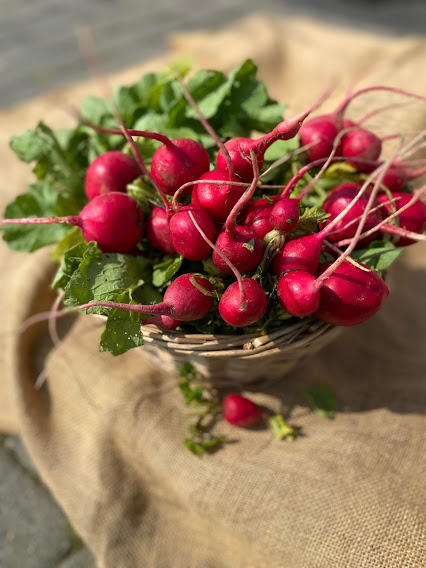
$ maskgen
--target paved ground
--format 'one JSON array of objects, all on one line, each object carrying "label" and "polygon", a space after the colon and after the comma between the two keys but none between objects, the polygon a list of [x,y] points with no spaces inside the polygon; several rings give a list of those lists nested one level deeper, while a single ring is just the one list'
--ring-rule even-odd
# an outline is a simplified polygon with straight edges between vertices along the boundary
[{"label": "paved ground", "polygon": [[2,0],[0,26],[0,68],[2,80],[0,84],[0,105],[5,106],[32,96],[54,86],[62,85],[88,76],[86,65],[79,52],[74,32],[75,25],[87,23],[92,29],[98,49],[107,68],[113,70],[150,57],[166,49],[165,38],[171,31],[221,27],[256,11],[277,14],[305,14],[344,25],[359,26],[381,32],[397,34],[412,33],[424,33],[426,22],[426,0],[260,0],[154,0],[71,0]]},{"label": "paved ground", "polygon": [[[348,26],[357,26],[383,33],[399,35],[410,33],[424,34],[426,21],[426,0],[420,0],[261,0],[154,0],[71,0],[2,0],[0,26],[0,106],[5,107],[43,92],[51,88],[88,77],[86,66],[79,53],[73,30],[78,23],[86,23],[92,27],[99,52],[108,70],[112,71],[158,54],[166,49],[165,37],[171,31],[220,27],[256,11],[285,14],[293,13],[306,14]],[[92,568],[94,564],[89,551],[83,546],[47,490],[40,481],[19,439],[8,436],[0,438],[0,568]]]}]

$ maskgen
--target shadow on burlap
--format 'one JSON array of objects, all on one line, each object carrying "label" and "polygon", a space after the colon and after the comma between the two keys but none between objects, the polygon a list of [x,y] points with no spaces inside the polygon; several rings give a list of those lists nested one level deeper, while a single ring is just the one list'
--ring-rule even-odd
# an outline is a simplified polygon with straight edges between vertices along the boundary
[{"label": "shadow on burlap", "polygon": [[[208,568],[310,568],[349,567],[413,568],[426,565],[425,487],[425,304],[426,248],[420,244],[409,248],[389,273],[390,297],[382,311],[366,324],[345,330],[335,342],[291,372],[279,384],[266,381],[253,388],[252,398],[274,411],[285,413],[305,434],[294,443],[276,442],[266,430],[242,431],[220,422],[216,432],[227,434],[232,442],[213,455],[196,458],[182,447],[188,423],[176,377],[166,375],[143,359],[143,348],[117,358],[98,352],[99,321],[87,316],[70,317],[61,323],[62,343],[53,349],[44,323],[19,336],[13,332],[28,315],[47,308],[53,300],[45,278],[51,268],[47,254],[21,255],[0,249],[5,292],[1,299],[5,333],[0,336],[6,427],[18,429],[42,477],[103,568]],[[197,66],[228,69],[249,56],[255,60],[274,97],[290,102],[292,115],[314,99],[332,77],[341,79],[341,87],[328,105],[330,109],[354,76],[369,68],[364,83],[391,84],[426,94],[426,41],[421,38],[391,39],[363,35],[354,30],[325,28],[308,21],[276,21],[258,17],[218,33],[197,33],[171,38],[172,55],[191,53]],[[54,126],[65,123],[60,103],[96,91],[94,84],[85,84],[12,110],[5,118],[4,138],[43,117]],[[412,103],[372,120],[372,128],[389,132],[425,128],[425,104]],[[327,420],[307,410],[301,392],[325,379],[340,399],[340,411],[334,420]],[[2,203],[21,190],[27,171],[11,161],[13,188],[4,192]],[[391,97],[375,94],[354,105],[353,116]],[[158,60],[113,79],[120,83],[166,62]],[[34,389],[35,379],[43,369],[48,379],[41,390]]]}]

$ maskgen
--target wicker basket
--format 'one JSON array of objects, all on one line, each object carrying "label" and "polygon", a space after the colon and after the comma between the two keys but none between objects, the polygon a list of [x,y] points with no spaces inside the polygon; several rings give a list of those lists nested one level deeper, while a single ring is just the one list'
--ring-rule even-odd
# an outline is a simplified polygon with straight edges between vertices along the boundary
[{"label": "wicker basket", "polygon": [[142,353],[166,372],[176,373],[184,362],[190,362],[201,376],[208,380],[245,384],[251,383],[264,379],[280,379],[299,361],[316,352],[335,338],[341,329],[311,318],[307,318],[296,323],[284,326],[268,335],[251,334],[234,336],[230,335],[184,334],[177,332],[164,332],[150,325],[142,326],[145,344],[140,349]]}]

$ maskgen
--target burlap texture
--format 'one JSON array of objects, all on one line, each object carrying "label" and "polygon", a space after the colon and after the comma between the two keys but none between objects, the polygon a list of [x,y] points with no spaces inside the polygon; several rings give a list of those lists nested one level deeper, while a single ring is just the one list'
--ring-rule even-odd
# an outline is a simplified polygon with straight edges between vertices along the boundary
[{"label": "burlap texture", "polygon": [[[291,422],[301,427],[305,435],[293,443],[276,442],[266,430],[244,431],[219,423],[217,432],[227,434],[232,442],[216,453],[197,459],[182,446],[188,422],[176,378],[150,367],[139,349],[118,358],[98,353],[99,323],[86,315],[61,323],[63,342],[53,349],[43,323],[20,336],[13,332],[29,314],[46,308],[52,300],[47,285],[51,266],[46,252],[26,256],[0,248],[2,279],[1,309],[4,333],[0,337],[0,363],[3,377],[1,417],[4,430],[18,429],[43,478],[77,530],[95,554],[100,568],[331,568],[419,568],[426,565],[425,418],[425,247],[419,244],[409,248],[390,273],[391,296],[382,311],[366,324],[345,330],[337,341],[272,386],[267,379],[251,395],[255,400],[289,416]],[[318,94],[331,78],[340,78],[342,87],[326,107],[331,108],[344,87],[367,67],[369,72],[363,83],[385,83],[426,93],[426,41],[422,38],[390,39],[369,36],[353,30],[328,28],[308,21],[270,20],[259,16],[224,31],[177,36],[171,40],[172,54],[190,53],[199,67],[209,66],[227,70],[247,56],[256,60],[273,96],[290,103],[289,114],[300,110]],[[2,183],[1,206],[31,178],[26,167],[17,163],[6,148],[7,137],[44,118],[54,127],[69,121],[59,106],[68,99],[77,104],[83,95],[97,91],[90,82],[2,113],[2,154],[8,175]],[[307,410],[300,392],[325,379],[340,399],[340,411],[335,420],[329,421]],[[386,132],[426,127],[425,104],[413,103],[386,114]],[[165,63],[159,60],[112,78],[117,84]],[[34,388],[35,379],[44,367],[48,379],[41,391]],[[365,97],[351,114],[365,113],[372,98]],[[377,117],[372,123],[375,129],[385,119]],[[374,102],[391,98],[375,95]]]}]

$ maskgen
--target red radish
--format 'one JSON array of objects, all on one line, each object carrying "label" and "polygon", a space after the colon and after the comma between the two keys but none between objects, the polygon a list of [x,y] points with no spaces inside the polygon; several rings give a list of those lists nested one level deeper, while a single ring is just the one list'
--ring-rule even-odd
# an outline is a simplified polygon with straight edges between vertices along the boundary
[{"label": "red radish", "polygon": [[[423,201],[418,200],[398,215],[399,223],[399,227],[415,233],[422,233],[426,227],[426,205]],[[395,206],[398,209],[410,202],[413,196],[410,194],[397,192],[393,192],[392,196],[395,200]],[[389,198],[387,194],[383,193],[377,197],[377,201],[382,204],[386,211],[386,214],[391,214],[393,211],[392,203],[389,202]],[[396,242],[397,246],[407,246],[417,242],[409,238],[399,237]],[[385,225],[380,229],[386,232],[389,228]]]},{"label": "red radish", "polygon": [[426,174],[426,168],[421,168],[417,170],[414,170],[404,167],[403,164],[399,164],[395,165],[392,165],[385,174],[383,179],[382,184],[387,187],[390,191],[395,192],[401,191],[409,182],[425,174]]},{"label": "red radish", "polygon": [[234,327],[242,327],[250,325],[260,320],[265,314],[267,310],[267,301],[265,293],[261,285],[255,280],[248,278],[242,280],[245,291],[245,303],[242,296],[239,282],[232,283],[224,292],[219,302],[219,313],[226,323]]},{"label": "red radish", "polygon": [[380,138],[370,131],[362,128],[356,128],[343,135],[341,143],[341,155],[348,158],[348,163],[355,166],[359,172],[369,168],[368,167],[359,162],[353,162],[350,158],[360,158],[374,161],[378,159],[381,153],[382,145]]},{"label": "red radish", "polygon": [[209,280],[202,275],[191,273],[186,273],[176,278],[168,287],[165,292],[163,302],[149,305],[128,304],[116,302],[100,301],[87,303],[60,313],[63,315],[69,311],[88,309],[94,307],[107,307],[117,309],[121,309],[138,313],[166,316],[181,321],[192,321],[200,319],[207,315],[213,307],[214,299],[214,294],[213,287]]},{"label": "red radish", "polygon": [[86,242],[95,241],[102,251],[109,252],[126,253],[133,250],[142,237],[143,229],[143,212],[134,199],[126,194],[118,192],[113,192],[93,198],[82,210],[78,216],[42,218],[7,219],[1,220],[0,225],[11,224],[47,224],[64,223],[80,227]]},{"label": "red radish", "polygon": [[[355,183],[347,183],[336,187],[331,191],[321,208],[332,216],[325,222],[320,224],[321,227],[325,227],[342,212],[358,193],[362,186]],[[357,228],[356,222],[348,225],[351,221],[361,216],[367,207],[368,199],[368,195],[363,194],[357,201],[348,213],[335,225],[333,230],[327,237],[330,242],[336,242],[340,240],[353,237]],[[367,219],[365,226],[366,231],[378,224],[383,218],[380,208],[369,213]],[[359,244],[364,245],[375,239],[374,233],[367,239],[364,240]]]},{"label": "red radish", "polygon": [[[192,195],[191,200],[193,204],[205,210],[215,222],[224,223],[230,212],[243,194],[246,188],[242,186],[209,183],[205,183],[197,183],[192,191]],[[211,170],[200,176],[200,180],[207,180],[230,181],[229,172],[222,170]]]},{"label": "red radish", "polygon": [[200,235],[189,215],[189,211],[192,212],[197,222],[210,240],[214,240],[217,234],[216,226],[213,221],[206,212],[202,209],[193,205],[188,205],[183,208],[172,216],[169,223],[169,233],[171,242],[175,250],[185,258],[189,260],[198,261],[202,260],[208,257],[210,253],[210,247]]},{"label": "red radish", "polygon": [[[360,234],[359,239],[364,239],[370,237],[371,234],[377,233],[378,230],[382,230],[386,226],[386,232],[397,235],[400,237],[407,238],[414,241],[422,240],[426,241],[426,235],[410,231],[404,228],[398,226],[390,225],[388,222],[402,215],[406,210],[410,210],[412,206],[416,204],[417,201],[425,196],[426,191],[426,187],[424,187],[415,191],[415,192],[406,203],[397,209],[374,227]],[[349,245],[351,248],[353,239],[345,239],[336,243],[338,251],[340,247],[343,247]],[[331,248],[335,246],[328,243]],[[423,212],[420,217],[423,218]],[[346,249],[345,254],[346,254],[348,249]]]},{"label": "red radish", "polygon": [[276,229],[285,234],[289,233],[295,228],[298,223],[300,215],[300,199],[283,198],[276,202],[271,211],[270,216],[270,222],[273,228]]},{"label": "red radish", "polygon": [[[232,162],[235,172],[236,177],[245,182],[250,182],[253,178],[253,160],[250,156],[252,152],[255,156],[259,170],[263,169],[264,155],[267,149],[277,140],[288,140],[296,136],[303,122],[311,112],[321,104],[328,95],[328,91],[305,111],[289,120],[285,120],[275,127],[271,132],[256,140],[241,137],[232,139],[226,142],[225,146]],[[221,150],[217,154],[216,165],[216,169],[228,171],[228,162]]]},{"label": "red radish", "polygon": [[300,142],[302,146],[307,146],[306,153],[310,161],[314,161],[328,157],[333,149],[334,142],[341,129],[338,122],[333,115],[321,115],[311,119],[303,124],[299,132]]},{"label": "red radish", "polygon": [[256,424],[260,421],[264,419],[264,414],[261,408],[254,402],[238,394],[228,394],[223,401],[223,416],[226,421],[235,426],[242,427],[250,427]]},{"label": "red radish", "polygon": [[[306,151],[309,161],[314,161],[318,159],[328,157],[332,150],[335,139],[339,132],[345,127],[343,120],[344,114],[348,106],[353,99],[365,93],[378,90],[388,91],[426,101],[426,97],[405,91],[406,90],[385,86],[373,86],[361,89],[347,96],[332,113],[315,117],[306,121],[301,127],[299,133],[301,145],[309,147]],[[347,124],[352,127],[352,120]]]},{"label": "red radish", "polygon": [[[259,237],[253,230],[245,226],[235,226],[232,233],[226,230],[220,233],[216,241],[217,248],[243,273],[248,273],[255,269],[258,265],[263,255],[263,247]],[[226,262],[214,251],[212,257],[214,264],[219,270],[225,274],[232,274],[232,271]]]},{"label": "red radish", "polygon": [[161,207],[157,206],[156,205],[147,219],[146,224],[146,236],[150,245],[155,248],[169,254],[176,252],[174,247],[170,239],[169,230],[169,220],[167,211]]},{"label": "red radish", "polygon": [[87,169],[85,179],[85,193],[89,200],[101,195],[112,192],[125,192],[128,184],[132,182],[141,175],[141,171],[137,163],[133,157],[125,154],[120,151],[108,151],[94,159]]},{"label": "red radish", "polygon": [[249,278],[243,279],[237,269],[225,255],[206,235],[196,221],[192,212],[190,210],[189,214],[195,226],[203,238],[209,245],[222,259],[229,267],[236,277],[237,281],[230,285],[223,294],[219,302],[219,312],[226,323],[235,327],[242,327],[254,323],[260,319],[265,315],[267,308],[267,301],[265,292],[259,283]]},{"label": "red radish", "polygon": [[242,223],[251,229],[258,235],[260,239],[264,238],[266,234],[270,232],[273,228],[270,221],[270,214],[274,205],[282,196],[276,195],[278,196],[270,196],[270,202],[263,198],[257,200],[257,201],[249,203],[245,208],[241,216]]},{"label": "red radish", "polygon": [[293,270],[283,274],[279,279],[277,285],[277,295],[280,305],[290,314],[296,317],[305,317],[311,315],[318,309],[320,301],[320,295],[318,287],[316,285],[316,280],[313,274],[300,270]]},{"label": "red radish", "polygon": [[[379,275],[365,266],[365,270],[345,260],[334,271],[322,284],[320,290],[320,304],[314,315],[323,321],[332,325],[341,326],[349,326],[356,325],[365,321],[374,315],[382,306],[389,294],[389,290],[385,283]],[[334,263],[330,262],[322,265],[318,274],[320,276]]]},{"label": "red radish", "polygon": [[172,318],[166,315],[155,315],[146,320],[146,324],[154,325],[163,331],[167,331],[174,330],[182,324],[182,321]]},{"label": "red radish", "polygon": [[[168,195],[172,195],[183,185],[188,182],[198,179],[201,175],[209,170],[210,164],[209,155],[202,145],[194,139],[179,139],[171,140],[169,144],[164,144],[154,153],[151,164],[151,174],[157,185]],[[191,190],[189,188],[185,194],[189,194]]]}]

